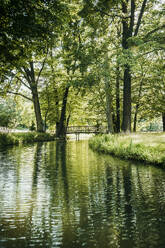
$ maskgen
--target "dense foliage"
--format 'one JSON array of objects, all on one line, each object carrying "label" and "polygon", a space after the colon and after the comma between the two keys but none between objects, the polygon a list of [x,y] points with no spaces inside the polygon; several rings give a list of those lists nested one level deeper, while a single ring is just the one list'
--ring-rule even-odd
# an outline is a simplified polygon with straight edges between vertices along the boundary
[{"label": "dense foliage", "polygon": [[[0,126],[8,126],[9,122],[13,128],[19,124],[29,127],[35,124],[37,131],[44,132],[48,129],[56,130],[56,136],[65,136],[67,125],[85,125],[89,124],[96,125],[100,124],[108,126],[108,132],[135,131],[139,128],[144,128],[144,123],[154,122],[156,118],[162,117],[163,128],[165,132],[165,107],[164,103],[165,89],[164,65],[165,49],[165,20],[164,16],[165,6],[161,0],[148,0],[86,1],[73,0],[69,1],[53,1],[33,0],[23,1],[3,0],[0,4],[0,36],[0,93],[8,105],[0,104]],[[14,96],[15,101],[13,110],[8,102],[10,95]],[[20,119],[14,122],[12,116],[15,111],[19,113]],[[6,105],[9,110],[6,112]]]}]

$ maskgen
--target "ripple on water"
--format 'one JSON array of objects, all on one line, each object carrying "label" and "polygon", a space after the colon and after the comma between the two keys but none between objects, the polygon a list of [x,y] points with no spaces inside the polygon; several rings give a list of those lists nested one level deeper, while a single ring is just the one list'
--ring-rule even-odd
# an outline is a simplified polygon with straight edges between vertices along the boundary
[{"label": "ripple on water", "polygon": [[0,171],[0,247],[7,248],[42,247],[57,248],[79,248],[83,247],[90,248],[94,247],[101,248],[165,248],[165,172],[159,169],[150,166],[136,165],[107,156],[98,155],[90,150],[87,141],[73,141],[67,143],[55,142],[35,144],[29,147],[17,147],[1,152],[0,153],[1,162]]}]

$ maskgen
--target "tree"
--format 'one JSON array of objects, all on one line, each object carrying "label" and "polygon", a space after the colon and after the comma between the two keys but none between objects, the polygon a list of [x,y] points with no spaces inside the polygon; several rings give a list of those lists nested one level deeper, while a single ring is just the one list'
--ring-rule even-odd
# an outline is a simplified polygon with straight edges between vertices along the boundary
[{"label": "tree", "polygon": [[[140,36],[146,39],[154,33],[161,30],[165,25],[160,25],[160,27],[152,30],[148,30],[151,25],[148,25],[151,21],[148,20],[155,14],[155,5],[157,2],[152,0],[134,1],[136,0],[118,1],[99,1],[96,3],[92,1],[84,1],[84,7],[80,13],[80,14],[85,20],[88,26],[95,26],[99,33],[100,26],[96,24],[100,15],[99,23],[104,26],[106,31],[108,30],[108,26],[107,22],[111,26],[115,25],[116,19],[119,26],[122,25],[122,37],[121,41],[123,61],[121,65],[123,70],[123,112],[122,129],[124,132],[131,131],[131,116],[132,98],[131,94],[132,88],[131,77],[132,64],[133,52],[132,47],[139,45],[140,41]],[[149,13],[150,11],[151,15],[145,15],[145,13]],[[118,29],[115,36],[118,37]],[[109,45],[111,45],[111,39],[110,37]],[[161,43],[163,40],[161,34],[161,39]],[[120,69],[118,66],[118,72]],[[109,33],[107,31],[107,36]],[[153,11],[150,9],[153,8]],[[144,43],[144,39],[142,42]],[[116,105],[119,106],[119,104]],[[118,117],[119,120],[119,114]]]},{"label": "tree", "polygon": [[[0,57],[0,61],[3,65],[4,70],[1,72],[2,82],[2,91],[5,91],[11,94],[20,95],[33,102],[38,132],[43,132],[44,128],[41,113],[38,92],[38,85],[41,74],[45,65],[46,55],[51,45],[55,45],[55,42],[60,32],[62,24],[63,26],[67,20],[67,8],[66,4],[59,1],[25,1],[26,2],[19,1],[16,3],[11,0],[3,3],[1,6],[3,15],[2,16],[2,50],[3,52]],[[29,90],[32,96],[30,97],[20,91],[26,87],[28,94]],[[18,88],[12,92],[13,84]],[[10,50],[10,46],[9,48],[10,41],[12,45]],[[5,62],[8,66],[4,66]]]},{"label": "tree", "polygon": [[[12,94],[22,96],[33,103],[37,129],[41,132],[45,131],[47,125],[56,126],[57,136],[65,136],[69,121],[75,122],[75,108],[78,103],[74,96],[80,96],[80,106],[86,106],[87,112],[91,111],[91,115],[88,119],[84,113],[82,119],[91,122],[107,121],[109,132],[120,132],[122,115],[122,130],[130,133],[132,121],[134,114],[134,126],[132,130],[136,131],[137,124],[147,110],[156,115],[156,111],[162,114],[164,121],[164,109],[160,107],[161,92],[164,84],[161,76],[161,84],[153,86],[150,81],[160,79],[159,72],[163,75],[163,68],[160,61],[164,58],[164,18],[162,9],[163,3],[159,1],[159,7],[156,0],[132,0],[96,1],[92,0],[80,2],[79,0],[67,1],[50,1],[33,0],[25,1],[24,6],[20,0],[16,3],[12,0],[0,3],[2,11],[1,24],[1,52],[0,57],[1,69],[0,73],[1,81],[0,88],[2,94]],[[160,99],[149,107],[146,100],[151,97],[152,88],[157,91]],[[150,55],[157,62],[151,64]],[[82,95],[87,102],[83,104]],[[158,63],[161,70],[157,68],[156,63]],[[145,104],[146,110],[142,110]],[[161,51],[161,59],[159,52]]]},{"label": "tree", "polygon": [[[6,91],[7,94],[10,94],[19,95],[33,102],[34,110],[36,119],[37,129],[38,132],[43,132],[44,130],[39,101],[38,88],[39,81],[43,67],[44,69],[45,59],[41,64],[37,62],[36,69],[35,71],[35,63],[32,61],[28,62],[30,63],[25,63],[16,70],[11,71],[6,78],[4,82],[3,91],[4,92]],[[28,96],[30,92],[31,96]]]}]

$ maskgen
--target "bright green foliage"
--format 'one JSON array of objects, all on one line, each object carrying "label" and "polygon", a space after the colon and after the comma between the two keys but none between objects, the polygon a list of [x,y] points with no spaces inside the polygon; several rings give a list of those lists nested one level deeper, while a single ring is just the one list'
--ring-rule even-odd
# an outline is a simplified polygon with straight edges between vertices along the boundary
[{"label": "bright green foliage", "polygon": [[[117,117],[123,116],[123,97],[125,64],[130,68],[132,94],[131,98],[132,110],[132,122],[136,113],[138,127],[143,122],[159,116],[165,112],[164,105],[164,53],[165,49],[164,44],[165,31],[164,24],[164,4],[160,1],[153,0],[143,1],[102,0],[96,1],[92,0],[54,1],[31,0],[27,1],[16,1],[10,0],[1,2],[0,7],[2,11],[0,26],[1,33],[0,48],[1,77],[0,90],[4,97],[10,93],[23,96],[28,100],[33,100],[36,92],[31,93],[35,85],[41,107],[41,119],[47,127],[54,129],[56,124],[60,121],[66,89],[68,89],[65,118],[71,124],[94,124],[98,122],[105,125],[107,121],[107,105],[111,106],[110,114],[113,118],[113,125],[116,130]],[[18,105],[22,118],[21,123],[30,126],[34,118],[32,103],[26,104]],[[126,48],[123,47],[123,24],[134,27],[126,41]],[[146,3],[140,28],[137,33],[139,11],[145,1]],[[123,8],[126,3],[128,13],[123,13]],[[135,16],[131,15],[134,11]]]},{"label": "bright green foliage", "polygon": [[19,112],[16,112],[16,105],[14,101],[14,99],[11,99],[5,100],[1,98],[0,99],[0,126],[7,127],[14,127],[18,121],[20,117],[19,114]]},{"label": "bright green foliage", "polygon": [[20,117],[21,117],[18,122],[17,124],[17,128],[22,127],[30,128],[30,127],[35,121],[35,119],[33,107],[32,103],[25,99],[19,96],[18,95],[15,99],[16,103],[16,111],[20,113]]},{"label": "bright green foliage", "polygon": [[135,160],[147,163],[159,165],[165,168],[165,159],[164,150],[165,148],[164,135],[152,135],[142,134],[138,134],[136,135],[105,135],[93,137],[90,141],[90,147],[95,150],[102,153],[114,155],[118,157],[125,158],[123,159]]}]

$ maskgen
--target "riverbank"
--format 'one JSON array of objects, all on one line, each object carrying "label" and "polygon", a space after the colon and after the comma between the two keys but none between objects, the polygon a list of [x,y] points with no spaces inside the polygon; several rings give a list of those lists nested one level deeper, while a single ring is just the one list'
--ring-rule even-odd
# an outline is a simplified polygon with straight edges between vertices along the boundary
[{"label": "riverbank", "polygon": [[12,145],[24,144],[38,142],[49,141],[53,141],[55,139],[54,135],[47,133],[28,132],[20,132],[18,133],[0,133],[0,147],[2,147]]},{"label": "riverbank", "polygon": [[123,134],[113,135],[109,134],[103,135],[99,135],[94,137],[89,140],[89,146],[94,150],[103,153],[111,155],[114,155],[123,159],[138,161],[145,163],[157,165],[161,167],[165,168],[165,133],[149,133],[151,134],[145,133],[147,134],[141,133],[143,134],[133,134],[127,135]]}]

